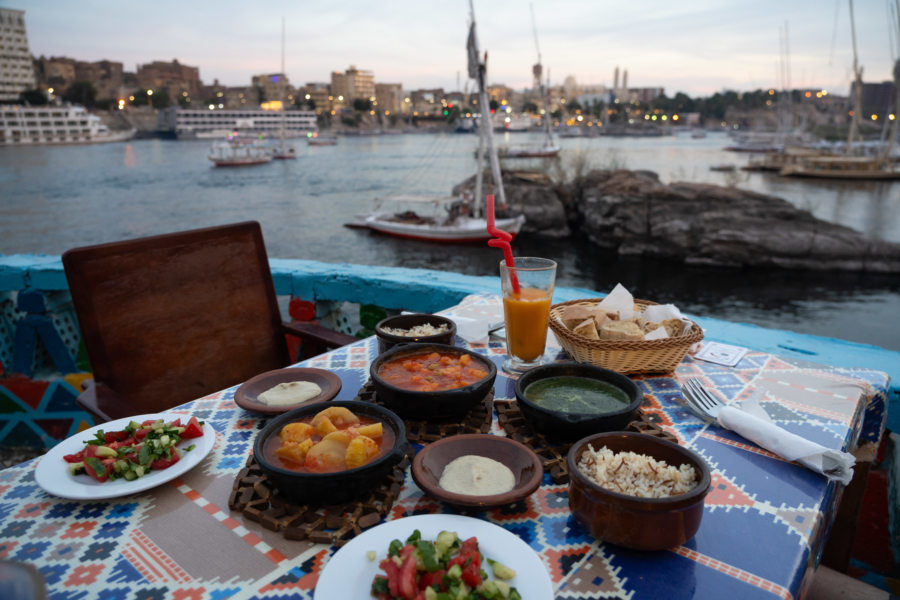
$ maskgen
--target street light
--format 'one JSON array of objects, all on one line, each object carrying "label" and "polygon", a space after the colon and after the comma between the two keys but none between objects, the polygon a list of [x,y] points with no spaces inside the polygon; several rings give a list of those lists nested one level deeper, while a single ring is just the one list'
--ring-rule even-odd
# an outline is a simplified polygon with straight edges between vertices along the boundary
[{"label": "street light", "polygon": [[152,89],[148,89],[146,93],[147,93],[148,98],[147,99],[149,108],[152,109],[152,99],[153,91]]}]

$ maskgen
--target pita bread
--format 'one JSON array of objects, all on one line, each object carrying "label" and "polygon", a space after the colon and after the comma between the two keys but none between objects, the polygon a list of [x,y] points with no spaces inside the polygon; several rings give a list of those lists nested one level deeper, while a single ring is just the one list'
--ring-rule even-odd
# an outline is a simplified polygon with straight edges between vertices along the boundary
[{"label": "pita bread", "polygon": [[580,324],[573,328],[573,333],[580,335],[589,339],[600,339],[595,323],[593,318],[587,318],[580,323]]}]

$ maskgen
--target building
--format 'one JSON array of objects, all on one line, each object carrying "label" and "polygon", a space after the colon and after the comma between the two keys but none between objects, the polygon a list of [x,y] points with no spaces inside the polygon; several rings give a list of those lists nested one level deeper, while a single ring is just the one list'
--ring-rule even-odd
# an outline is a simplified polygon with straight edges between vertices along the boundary
[{"label": "building", "polygon": [[37,87],[48,89],[53,89],[55,94],[59,95],[63,94],[76,79],[76,60],[65,57],[54,57],[46,58],[42,56],[34,61],[34,65],[37,82]]},{"label": "building", "polygon": [[398,83],[375,83],[375,96],[377,104],[377,109],[384,112],[394,114],[401,112],[403,97],[402,85]]},{"label": "building", "polygon": [[329,113],[332,111],[332,95],[329,84],[325,83],[310,82],[301,87],[297,92],[297,96],[300,108],[307,108],[313,110],[318,114]]},{"label": "building", "polygon": [[[873,120],[886,119],[888,115],[893,113],[896,105],[894,83],[890,81],[886,81],[879,83],[862,83],[861,106],[861,118],[864,120]],[[851,86],[850,96],[851,102],[851,110],[856,97],[855,82]]]},{"label": "building", "polygon": [[21,93],[36,88],[36,82],[32,58],[29,48],[24,18],[24,10],[5,8],[0,8],[0,102],[17,102]]},{"label": "building", "polygon": [[104,60],[92,62],[75,61],[75,80],[91,82],[96,92],[96,100],[109,100],[118,98],[124,83],[124,71],[122,62]]},{"label": "building", "polygon": [[288,77],[282,73],[276,73],[272,74],[252,75],[251,84],[256,89],[260,103],[265,103],[282,101],[287,105],[292,104],[293,92]]},{"label": "building", "polygon": [[139,65],[136,74],[139,88],[151,90],[165,90],[174,103],[178,97],[184,97],[182,92],[187,92],[187,97],[193,98],[197,97],[202,87],[198,68],[180,64],[177,59],[170,62],[155,61],[149,64]]},{"label": "building", "polygon": [[351,65],[344,73],[332,72],[331,77],[331,90],[335,103],[352,106],[354,100],[371,100],[376,97],[374,75],[372,71],[362,71]]}]

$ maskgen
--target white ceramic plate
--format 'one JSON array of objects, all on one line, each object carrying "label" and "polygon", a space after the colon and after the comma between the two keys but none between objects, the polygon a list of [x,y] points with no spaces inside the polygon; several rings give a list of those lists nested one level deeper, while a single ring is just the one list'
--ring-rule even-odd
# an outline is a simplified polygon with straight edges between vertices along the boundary
[{"label": "white ceramic plate", "polygon": [[[503,528],[483,520],[457,515],[419,515],[399,519],[382,524],[364,532],[345,545],[329,560],[318,580],[315,590],[314,600],[332,600],[336,598],[370,598],[371,582],[380,571],[378,564],[387,554],[388,546],[393,539],[404,541],[416,528],[421,532],[423,539],[434,539],[443,530],[456,532],[462,539],[477,536],[482,557],[493,559],[515,570],[517,575],[508,582],[516,588],[525,600],[553,600],[553,585],[548,571],[536,553],[520,538]],[[375,551],[378,557],[371,562],[366,555],[367,551]],[[494,579],[492,572],[485,559],[482,568]]]},{"label": "white ceramic plate", "polygon": [[62,456],[79,452],[86,441],[95,438],[94,434],[100,430],[107,432],[123,430],[130,421],[142,422],[149,420],[163,419],[168,422],[177,419],[190,419],[189,415],[170,413],[164,414],[135,416],[107,422],[74,435],[56,445],[41,458],[35,470],[35,480],[42,489],[55,496],[74,500],[105,499],[129,495],[147,490],[169,481],[187,472],[204,459],[215,444],[215,430],[206,422],[203,427],[203,436],[181,441],[179,449],[194,444],[195,449],[184,453],[181,459],[169,468],[152,471],[143,477],[130,481],[119,479],[114,481],[98,482],[86,474],[74,476],[69,473],[68,464]]}]

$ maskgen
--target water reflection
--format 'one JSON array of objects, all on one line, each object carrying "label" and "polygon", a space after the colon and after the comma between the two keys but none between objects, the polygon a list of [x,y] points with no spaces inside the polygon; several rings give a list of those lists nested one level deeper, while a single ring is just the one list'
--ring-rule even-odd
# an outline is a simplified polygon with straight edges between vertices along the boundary
[{"label": "water reflection", "polygon": [[[438,269],[496,278],[500,252],[482,246],[443,246],[395,239],[342,226],[355,215],[369,210],[376,196],[404,193],[448,194],[453,186],[473,174],[476,136],[451,134],[345,137],[337,147],[298,146],[298,159],[243,169],[215,169],[207,158],[209,142],[147,140],[89,146],[0,148],[0,253],[59,253],[76,246],[252,219],[261,221],[270,257]],[[522,235],[515,242],[515,254],[545,256],[559,261],[559,285],[607,291],[620,281],[639,298],[676,303],[689,313],[854,340],[900,350],[900,276],[701,269],[608,256],[581,240],[550,240]],[[710,171],[710,165],[746,163],[747,157],[723,151],[727,137],[711,135],[698,141],[689,137],[562,139],[563,155],[559,169],[570,174],[596,168],[624,167],[656,171],[664,182],[683,180],[729,185],[784,198],[825,220],[842,223],[875,238],[900,243],[900,182],[829,182],[782,178],[774,174]],[[504,143],[524,143],[525,134],[503,134]]]}]

